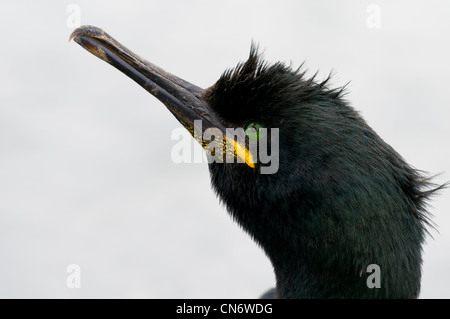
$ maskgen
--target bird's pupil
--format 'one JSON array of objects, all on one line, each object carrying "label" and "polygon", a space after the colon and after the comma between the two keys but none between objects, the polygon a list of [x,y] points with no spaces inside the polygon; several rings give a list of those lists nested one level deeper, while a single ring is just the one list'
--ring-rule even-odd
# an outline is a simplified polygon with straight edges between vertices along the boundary
[{"label": "bird's pupil", "polygon": [[259,130],[262,129],[264,127],[262,123],[255,121],[250,121],[245,127],[245,133],[249,140],[257,140],[261,137],[262,131]]}]

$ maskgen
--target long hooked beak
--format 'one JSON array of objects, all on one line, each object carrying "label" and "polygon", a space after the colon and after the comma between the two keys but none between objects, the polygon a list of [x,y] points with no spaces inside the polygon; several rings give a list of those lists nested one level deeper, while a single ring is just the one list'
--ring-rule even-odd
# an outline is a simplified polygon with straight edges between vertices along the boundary
[{"label": "long hooked beak", "polygon": [[[71,35],[69,41],[72,39],[88,51],[104,61],[110,64],[125,74],[162,102],[178,120],[207,151],[211,146],[203,137],[203,133],[209,128],[214,128],[220,130],[223,140],[219,142],[224,145],[230,145],[234,147],[224,147],[224,152],[232,152],[234,157],[239,157],[249,166],[254,168],[255,166],[252,154],[245,145],[235,140],[229,140],[226,135],[226,128],[220,119],[210,108],[207,102],[203,99],[202,94],[204,90],[170,73],[140,57],[126,48],[101,29],[94,26],[82,26],[74,31]],[[200,131],[194,124],[194,120],[202,120]]]}]

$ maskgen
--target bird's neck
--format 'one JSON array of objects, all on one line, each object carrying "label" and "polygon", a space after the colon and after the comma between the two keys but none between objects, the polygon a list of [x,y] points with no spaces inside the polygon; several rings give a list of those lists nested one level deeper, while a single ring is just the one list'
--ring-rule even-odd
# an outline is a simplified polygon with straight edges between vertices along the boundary
[{"label": "bird's neck", "polygon": [[[239,180],[239,175],[224,174],[224,170],[215,170],[212,165],[212,184],[226,205],[229,212],[264,250],[271,261],[276,275],[278,298],[412,298],[417,296],[420,288],[421,244],[424,235],[419,222],[408,214],[406,205],[400,196],[396,202],[389,198],[395,195],[395,190],[388,191],[360,192],[354,193],[352,188],[346,189],[345,196],[322,189],[315,191],[313,186],[288,192],[278,189],[276,182],[270,187],[258,188],[258,184],[271,185],[257,180],[249,185],[250,178]],[[380,268],[381,288],[368,286],[369,275],[373,274],[372,264]],[[381,199],[373,206],[372,194],[376,194]],[[242,185],[248,187],[242,190]]]},{"label": "bird's neck", "polygon": [[365,277],[353,276],[338,266],[335,268],[329,267],[324,260],[322,268],[297,255],[291,251],[287,250],[285,254],[281,255],[279,254],[275,257],[270,257],[274,268],[276,279],[276,287],[277,297],[285,299],[296,298],[358,298],[370,295],[370,291],[367,291]]},{"label": "bird's neck", "polygon": [[[356,266],[360,263],[371,263],[359,260],[352,251],[346,251],[344,245],[329,246],[323,241],[318,241],[311,238],[297,238],[291,237],[292,241],[283,239],[276,241],[267,237],[260,238],[254,237],[263,247],[273,266],[276,278],[276,289],[278,298],[373,298],[384,292],[376,289],[372,289],[367,286],[367,281],[369,274],[364,267]],[[304,231],[313,234],[313,230],[302,229]],[[267,243],[269,239],[273,243]],[[353,257],[355,260],[350,261]]]}]

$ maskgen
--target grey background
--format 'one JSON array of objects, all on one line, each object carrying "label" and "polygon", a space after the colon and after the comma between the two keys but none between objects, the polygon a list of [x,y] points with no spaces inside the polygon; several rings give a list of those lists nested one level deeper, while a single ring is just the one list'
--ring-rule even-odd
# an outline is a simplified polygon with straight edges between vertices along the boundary
[{"label": "grey background", "polygon": [[[180,125],[161,103],[119,72],[67,40],[72,30],[67,24],[69,4],[74,3],[81,7],[81,23],[99,26],[141,56],[201,87],[211,86],[224,70],[247,58],[252,39],[261,45],[269,62],[284,61],[298,67],[304,60],[311,74],[320,69],[319,80],[334,70],[333,86],[341,86],[351,80],[347,97],[377,132],[414,166],[434,174],[442,173],[435,182],[449,180],[449,61],[450,2],[444,1],[376,1],[381,9],[381,29],[367,27],[369,1],[345,1],[15,1],[2,2],[0,13],[0,297],[86,298],[108,297],[183,298],[254,298],[275,284],[271,266],[261,250],[229,217],[211,191],[206,164],[173,164],[169,153],[175,142],[170,139],[171,132]],[[439,230],[424,248],[422,298],[449,298],[450,271],[450,192],[445,191],[433,201],[431,210]],[[81,266],[81,289],[68,289],[66,267],[73,263]]]}]

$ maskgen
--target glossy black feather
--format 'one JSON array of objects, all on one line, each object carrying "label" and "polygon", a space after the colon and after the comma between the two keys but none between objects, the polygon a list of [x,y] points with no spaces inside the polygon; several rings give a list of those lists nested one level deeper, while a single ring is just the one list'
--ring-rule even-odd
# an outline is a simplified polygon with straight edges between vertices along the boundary
[{"label": "glossy black feather", "polygon": [[[204,97],[229,127],[242,127],[249,120],[259,120],[269,128],[280,128],[280,166],[277,174],[263,175],[243,164],[210,163],[212,185],[232,216],[263,248],[273,265],[277,281],[275,296],[283,298],[416,298],[420,290],[422,247],[429,222],[429,215],[426,210],[426,202],[436,189],[423,174],[406,163],[404,159],[375,133],[343,97],[343,88],[331,89],[327,86],[329,78],[317,83],[314,78],[307,78],[301,70],[293,70],[282,63],[270,65],[262,60],[253,45],[249,59],[232,70],[226,71],[215,85],[205,91]],[[381,267],[381,288],[368,289],[366,267],[375,263]]]}]

